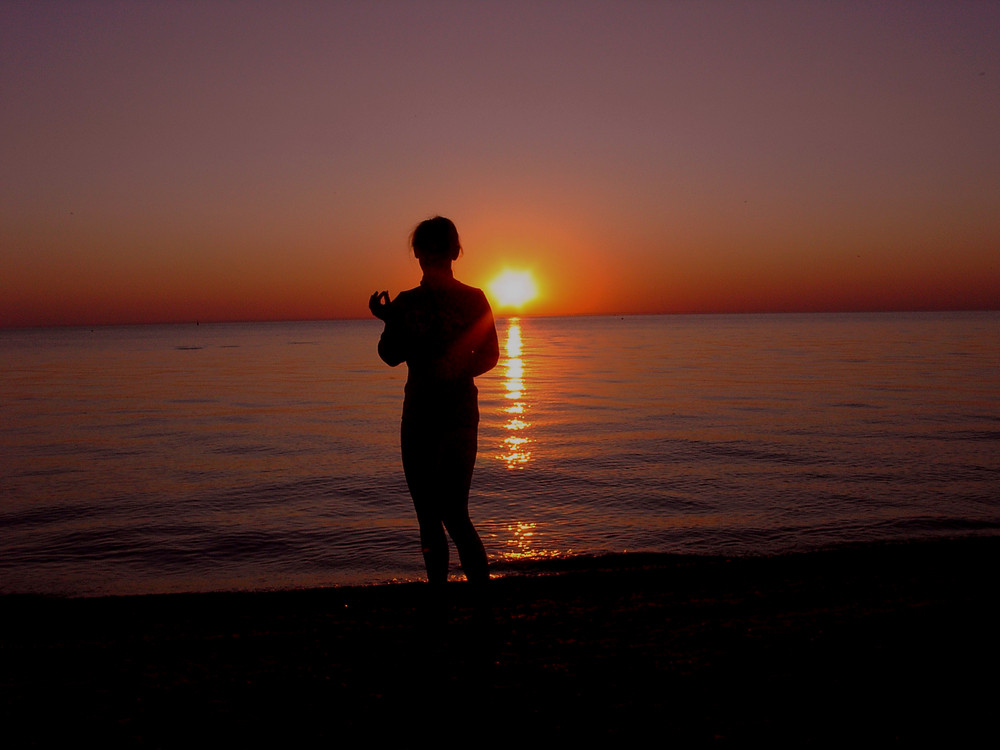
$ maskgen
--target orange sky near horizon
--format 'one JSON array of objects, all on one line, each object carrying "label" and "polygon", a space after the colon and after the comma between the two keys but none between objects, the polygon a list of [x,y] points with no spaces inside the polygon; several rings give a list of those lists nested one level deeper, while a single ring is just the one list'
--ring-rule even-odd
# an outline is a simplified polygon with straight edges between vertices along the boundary
[{"label": "orange sky near horizon", "polygon": [[262,3],[236,8],[232,3],[0,2],[0,166],[0,326],[368,317],[367,298],[377,288],[395,294],[420,280],[405,241],[418,220],[440,213],[456,221],[466,252],[454,267],[458,279],[483,288],[505,268],[532,270],[541,292],[520,314],[1000,309],[1000,4],[759,2]]}]

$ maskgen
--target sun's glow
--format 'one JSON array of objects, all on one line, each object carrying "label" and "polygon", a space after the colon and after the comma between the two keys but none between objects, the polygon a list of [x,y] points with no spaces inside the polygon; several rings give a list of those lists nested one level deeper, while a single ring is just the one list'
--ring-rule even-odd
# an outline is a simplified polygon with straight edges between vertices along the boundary
[{"label": "sun's glow", "polygon": [[532,300],[538,295],[538,288],[531,271],[520,271],[507,269],[497,276],[487,287],[499,307],[519,309]]}]

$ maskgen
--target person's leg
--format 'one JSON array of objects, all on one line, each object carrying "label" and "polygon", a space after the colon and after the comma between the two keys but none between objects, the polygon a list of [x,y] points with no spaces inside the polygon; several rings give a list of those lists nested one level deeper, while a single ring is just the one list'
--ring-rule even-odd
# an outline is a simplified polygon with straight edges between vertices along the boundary
[{"label": "person's leg", "polygon": [[442,523],[436,516],[426,517],[418,511],[418,520],[420,527],[421,548],[429,582],[434,584],[445,583],[447,579],[449,564],[449,553],[447,540]]},{"label": "person's leg", "polygon": [[484,546],[466,511],[464,516],[450,516],[445,518],[444,523],[458,551],[462,568],[468,581],[474,583],[486,583],[489,579],[488,562]]},{"label": "person's leg", "polygon": [[450,464],[445,488],[443,522],[458,551],[462,567],[469,582],[484,583],[489,580],[488,563],[484,546],[469,516],[468,507],[471,483],[477,452],[477,428],[456,431],[449,450]]},{"label": "person's leg", "polygon": [[483,583],[489,580],[488,561],[483,544],[468,515],[468,500],[477,451],[477,430],[475,426],[448,430],[422,425],[404,425],[401,440],[404,471],[420,524],[422,550],[429,580],[436,583],[447,581],[449,557],[445,527],[456,545],[463,570],[470,582]]},{"label": "person's leg", "polygon": [[404,424],[401,431],[402,461],[406,480],[414,505],[420,529],[421,549],[429,582],[434,583],[444,583],[447,579],[449,560],[448,545],[440,514],[439,488],[441,468],[439,456],[440,451],[426,429]]}]

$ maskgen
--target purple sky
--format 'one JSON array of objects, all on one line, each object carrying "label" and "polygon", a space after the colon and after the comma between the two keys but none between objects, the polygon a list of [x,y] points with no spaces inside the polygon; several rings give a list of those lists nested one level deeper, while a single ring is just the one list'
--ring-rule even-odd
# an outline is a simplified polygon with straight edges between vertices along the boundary
[{"label": "purple sky", "polygon": [[505,267],[532,269],[542,290],[536,313],[768,310],[998,308],[1000,300],[1000,2],[800,2],[0,2],[0,325],[363,316],[371,290],[412,287],[420,272],[407,254],[406,237],[417,221],[439,212],[456,220],[466,249],[455,275],[482,287]]}]

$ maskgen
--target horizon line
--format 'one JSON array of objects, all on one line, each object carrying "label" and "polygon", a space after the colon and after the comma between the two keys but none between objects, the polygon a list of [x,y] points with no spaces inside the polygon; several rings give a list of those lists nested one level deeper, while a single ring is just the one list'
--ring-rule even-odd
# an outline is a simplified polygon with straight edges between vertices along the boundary
[{"label": "horizon line", "polygon": [[[494,315],[495,319],[504,320],[527,318],[539,318],[635,317],[715,315],[749,316],[758,315],[819,315],[874,314],[953,313],[979,313],[1000,312],[1000,307],[969,307],[965,308],[872,308],[866,309],[780,310],[709,311],[609,312],[568,313],[559,314],[547,313],[507,313]],[[158,320],[145,321],[88,323],[45,323],[22,325],[7,325],[0,322],[0,330],[6,331],[66,328],[99,328],[145,326],[186,326],[217,325],[292,323],[348,322],[363,321],[378,322],[376,317],[359,315],[355,316],[320,318],[258,318]]]}]

